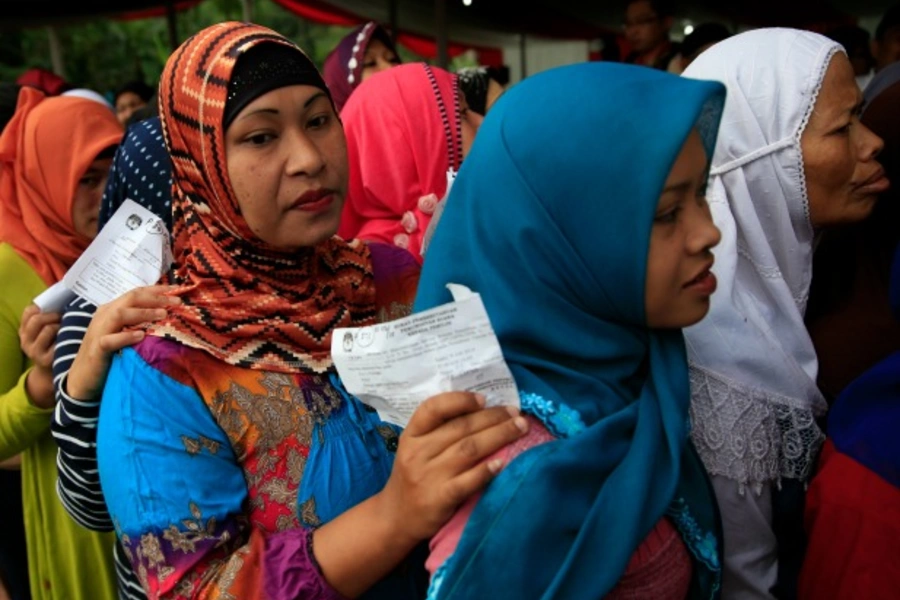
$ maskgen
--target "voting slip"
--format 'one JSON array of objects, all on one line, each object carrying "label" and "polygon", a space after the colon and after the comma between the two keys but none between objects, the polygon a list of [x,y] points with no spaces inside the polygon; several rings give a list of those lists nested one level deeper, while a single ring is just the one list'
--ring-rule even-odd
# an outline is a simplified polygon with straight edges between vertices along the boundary
[{"label": "voting slip", "polygon": [[[163,221],[155,214],[131,200],[126,200],[116,212],[85,251],[63,277],[62,281],[37,298],[35,302],[43,312],[58,311],[77,294],[97,306],[105,304],[136,288],[155,284],[169,268],[173,260],[169,233]],[[64,304],[58,305],[67,297]]]},{"label": "voting slip", "polygon": [[453,302],[398,320],[366,327],[335,329],[332,341],[332,358],[346,390],[377,410],[382,420],[405,427],[416,408],[429,397],[445,392],[464,391],[482,393],[486,398],[488,406],[506,405],[519,406],[519,395],[514,379],[503,357],[499,342],[491,325],[480,295],[461,285],[449,284]]}]

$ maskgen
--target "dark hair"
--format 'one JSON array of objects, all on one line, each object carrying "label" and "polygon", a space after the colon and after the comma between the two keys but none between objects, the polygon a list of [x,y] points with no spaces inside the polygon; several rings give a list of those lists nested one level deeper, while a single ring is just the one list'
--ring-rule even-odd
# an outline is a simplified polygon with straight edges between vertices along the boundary
[{"label": "dark hair", "polygon": [[843,46],[849,56],[852,58],[855,53],[861,50],[867,52],[869,47],[870,35],[868,31],[858,26],[850,25],[845,25],[826,32],[825,35]]},{"label": "dark hair", "polygon": [[888,9],[884,14],[876,29],[875,35],[875,39],[880,41],[883,40],[887,31],[896,27],[900,26],[900,4],[895,4]]},{"label": "dark hair", "polygon": [[133,124],[158,115],[158,100],[155,92],[144,106],[135,110],[128,118],[125,124],[126,129]]},{"label": "dark hair", "polygon": [[661,18],[671,17],[675,15],[675,9],[674,2],[667,0],[626,0],[625,4],[625,8],[637,2],[645,1],[648,2],[651,7],[660,19]]},{"label": "dark hair", "polygon": [[488,76],[499,84],[504,87],[509,84],[510,78],[509,67],[505,65],[499,67],[489,66],[487,68]]},{"label": "dark hair", "polygon": [[704,46],[724,40],[731,36],[729,29],[720,23],[711,22],[701,24],[695,27],[693,31],[685,37],[681,44],[680,49],[681,55],[685,58],[691,58],[701,50]]},{"label": "dark hair", "polygon": [[0,82],[0,133],[12,118],[15,112],[17,106],[19,93],[21,86],[17,84],[9,82]]},{"label": "dark hair", "polygon": [[140,97],[145,103],[153,96],[155,89],[144,82],[139,80],[134,80],[128,82],[122,86],[115,92],[114,104],[122,94],[129,93],[133,93]]}]

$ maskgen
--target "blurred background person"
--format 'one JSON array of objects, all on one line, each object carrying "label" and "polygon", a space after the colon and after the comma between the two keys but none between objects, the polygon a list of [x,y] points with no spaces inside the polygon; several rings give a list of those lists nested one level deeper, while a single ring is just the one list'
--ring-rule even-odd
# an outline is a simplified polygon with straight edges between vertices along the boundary
[{"label": "blurred background person", "polygon": [[505,90],[509,80],[508,69],[485,66],[461,68],[457,72],[459,86],[466,99],[469,109],[484,117],[490,108]]},{"label": "blurred background person", "polygon": [[861,27],[853,25],[839,27],[828,32],[825,35],[843,46],[851,62],[860,89],[864,90],[874,75],[875,62],[871,50],[872,45],[870,40],[871,36],[869,32]]},{"label": "blurred background person", "polygon": [[674,19],[674,6],[666,0],[630,0],[627,5],[623,32],[632,51],[623,62],[667,70],[678,52],[678,47],[670,39],[669,35]]},{"label": "blurred background person", "polygon": [[685,69],[701,54],[716,43],[730,37],[731,33],[728,28],[719,23],[713,22],[701,24],[695,27],[692,32],[685,37],[680,46],[680,68],[682,72]]},{"label": "blurred background person", "polygon": [[326,58],[323,67],[323,77],[330,91],[337,110],[340,113],[351,94],[365,79],[376,73],[401,64],[401,60],[389,33],[385,28],[374,22],[368,22],[352,31],[344,37]]},{"label": "blurred background person", "polygon": [[134,112],[146,106],[154,94],[154,88],[140,80],[133,80],[125,84],[116,91],[113,104],[114,104],[116,115],[120,123],[125,126]]}]

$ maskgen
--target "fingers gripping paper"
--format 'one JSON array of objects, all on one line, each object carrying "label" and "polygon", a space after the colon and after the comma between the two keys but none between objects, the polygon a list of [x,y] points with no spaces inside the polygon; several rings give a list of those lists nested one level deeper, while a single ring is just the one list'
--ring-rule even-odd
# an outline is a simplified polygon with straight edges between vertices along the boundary
[{"label": "fingers gripping paper", "polygon": [[383,420],[405,427],[416,408],[429,397],[445,392],[458,391],[478,392],[486,397],[488,406],[503,405],[519,406],[518,390],[503,355],[480,296],[462,285],[448,284],[455,301],[393,322],[366,327],[335,329],[332,342],[332,358],[346,390],[377,410]]}]

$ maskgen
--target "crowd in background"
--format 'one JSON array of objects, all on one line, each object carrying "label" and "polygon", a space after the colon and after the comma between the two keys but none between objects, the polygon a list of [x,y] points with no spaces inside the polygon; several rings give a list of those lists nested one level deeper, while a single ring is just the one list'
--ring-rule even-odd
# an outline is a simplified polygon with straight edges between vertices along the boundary
[{"label": "crowd in background", "polygon": [[[698,24],[679,44],[669,38],[676,11],[667,1],[630,0],[623,14],[627,56],[550,69],[511,85],[506,69],[482,66],[453,71],[401,59],[388,30],[371,21],[348,32],[319,69],[296,43],[261,25],[225,21],[196,32],[170,55],[157,84],[129,80],[108,97],[36,68],[0,88],[0,599],[323,599],[563,598],[890,599],[900,591],[900,397],[900,273],[897,199],[900,77],[900,4],[887,10],[873,34],[849,25],[825,33],[767,27],[736,33],[717,23]],[[449,282],[479,292],[519,391],[520,407],[491,406],[483,395],[458,389],[423,399],[405,428],[393,423],[345,389],[330,353],[334,330],[391,321],[450,302]],[[174,261],[157,285],[137,288],[100,307],[78,294],[59,312],[43,312],[33,301],[67,272],[127,199],[142,205],[169,230]]]}]

